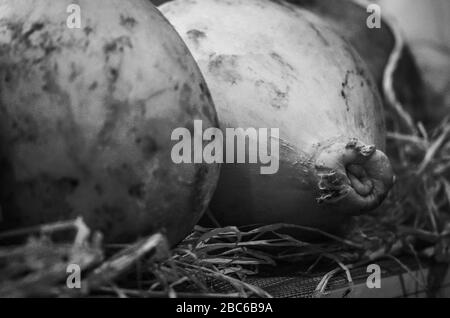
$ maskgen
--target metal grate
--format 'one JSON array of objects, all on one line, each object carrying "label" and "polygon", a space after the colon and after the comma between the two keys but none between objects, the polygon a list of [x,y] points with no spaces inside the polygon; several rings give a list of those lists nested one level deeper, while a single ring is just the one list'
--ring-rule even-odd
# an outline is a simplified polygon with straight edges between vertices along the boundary
[{"label": "metal grate", "polygon": [[[327,272],[327,270],[316,272],[310,275],[305,275],[298,271],[282,268],[278,268],[273,272],[282,273],[272,276],[268,274],[257,276],[250,276],[244,281],[254,285],[260,287],[276,298],[308,298],[313,297],[315,289]],[[397,277],[401,280],[402,275],[409,275],[407,271],[397,262],[390,260],[386,260],[377,262],[381,269],[382,278]],[[330,279],[326,292],[331,292],[342,289],[344,290],[349,287],[345,274],[341,272]],[[354,285],[365,284],[369,274],[366,271],[366,267],[354,269],[350,271]],[[412,271],[418,271],[420,267],[416,260],[411,258],[401,259],[402,264],[406,266]],[[220,292],[231,292],[233,288],[226,283],[214,283],[214,289]],[[427,267],[427,264],[422,265]]]}]

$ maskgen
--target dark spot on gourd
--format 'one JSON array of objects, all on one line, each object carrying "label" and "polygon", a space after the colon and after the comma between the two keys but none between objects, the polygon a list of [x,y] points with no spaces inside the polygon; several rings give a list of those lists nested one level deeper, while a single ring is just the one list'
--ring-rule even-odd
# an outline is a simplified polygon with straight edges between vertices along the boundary
[{"label": "dark spot on gourd", "polygon": [[165,93],[167,90],[167,88],[163,88],[161,89],[160,89],[154,92],[150,95],[149,94],[148,99],[150,99],[158,97]]},{"label": "dark spot on gourd", "polygon": [[145,198],[145,184],[143,183],[139,183],[129,187],[128,192],[128,194],[132,197],[137,199],[142,200]]},{"label": "dark spot on gourd", "polygon": [[257,80],[255,83],[256,86],[259,87],[265,84],[265,81],[263,80]]},{"label": "dark spot on gourd", "polygon": [[199,30],[194,29],[187,31],[187,35],[190,40],[197,45],[199,44],[199,40],[200,40],[206,37],[206,34]]},{"label": "dark spot on gourd", "polygon": [[119,73],[118,69],[117,69],[113,67],[109,69],[109,77],[111,82],[113,83],[117,81],[119,74]]},{"label": "dark spot on gourd", "polygon": [[[39,49],[43,50],[45,54],[41,55],[36,58],[30,58],[30,61],[34,63],[38,63],[40,62],[54,51],[61,50],[61,46],[57,42],[56,44],[54,38],[49,31],[43,31],[46,25],[46,22],[36,22],[31,25],[27,30],[22,23],[17,23],[15,24],[11,23],[7,24],[7,28],[11,31],[13,40],[11,44],[11,48],[16,46],[21,49],[28,49],[32,50]],[[29,38],[37,32],[40,32],[33,41]],[[59,40],[61,39],[56,39],[56,42]]]},{"label": "dark spot on gourd", "polygon": [[120,102],[116,101],[112,101],[108,106],[108,111],[107,116],[104,122],[103,126],[98,135],[98,144],[101,146],[105,146],[110,144],[113,140],[115,129],[118,124],[123,116],[123,112],[127,111],[128,108]]},{"label": "dark spot on gourd", "polygon": [[265,93],[266,92],[270,92],[270,105],[274,108],[278,110],[287,108],[289,105],[289,92],[290,88],[288,85],[285,90],[286,91],[283,91],[273,83],[264,81],[265,80],[256,80],[255,85],[259,88],[261,86]]},{"label": "dark spot on gourd", "polygon": [[270,55],[272,59],[273,59],[277,62],[282,66],[287,68],[291,70],[294,70],[293,66],[291,65],[285,60],[277,53],[276,52],[272,52]]},{"label": "dark spot on gourd", "polygon": [[208,65],[208,71],[213,75],[220,78],[224,81],[232,84],[233,85],[237,83],[237,81],[242,80],[242,77],[237,70],[237,66],[238,56],[236,55],[217,55],[211,59]]},{"label": "dark spot on gourd", "polygon": [[288,99],[287,101],[288,96],[288,92],[283,92],[276,88],[274,88],[274,91],[276,95],[274,99],[273,97],[271,104],[273,108],[279,109],[286,108],[288,104]]},{"label": "dark spot on gourd", "polygon": [[326,46],[330,46],[330,44],[323,34],[322,33],[315,25],[314,23],[310,22],[308,22],[309,26],[313,29],[322,43]]},{"label": "dark spot on gourd", "polygon": [[38,23],[33,23],[29,30],[24,33],[23,36],[25,39],[29,38],[32,34],[41,30],[44,28],[44,24],[40,22],[36,22]]},{"label": "dark spot on gourd", "polygon": [[158,151],[159,147],[157,143],[151,136],[147,135],[145,136],[140,136],[135,139],[135,141],[138,146],[141,150],[145,158],[148,158],[154,156],[154,154]]},{"label": "dark spot on gourd", "polygon": [[129,36],[121,36],[107,43],[103,46],[103,50],[106,55],[108,60],[109,55],[112,54],[119,52],[123,52],[126,48],[133,48],[132,42]]},{"label": "dark spot on gourd", "polygon": [[120,15],[120,24],[125,27],[131,29],[135,27],[137,23],[136,19],[132,18],[134,17],[123,16],[125,15]]},{"label": "dark spot on gourd", "polygon": [[342,87],[340,93],[341,96],[344,100],[346,106],[346,110],[349,111],[350,109],[349,103],[348,100],[348,96],[346,91],[350,88],[349,85],[349,79],[350,75],[354,72],[350,71],[347,71],[345,76],[344,80],[341,85]]},{"label": "dark spot on gourd", "polygon": [[79,76],[81,72],[80,70],[75,63],[71,63],[70,66],[70,68],[69,81],[72,82]]},{"label": "dark spot on gourd", "polygon": [[106,44],[105,45],[103,49],[106,55],[107,54],[108,54],[115,51],[117,48],[117,43],[114,41]]},{"label": "dark spot on gourd", "polygon": [[199,84],[199,85],[201,92],[205,94],[206,92],[207,94],[207,90],[204,84],[202,83]]},{"label": "dark spot on gourd", "polygon": [[95,81],[89,86],[89,90],[95,90],[98,86],[98,82],[96,81]]},{"label": "dark spot on gourd", "polygon": [[358,75],[364,78],[366,78],[366,73],[364,69],[358,65],[357,67],[357,71],[356,71]]},{"label": "dark spot on gourd", "polygon": [[90,36],[88,35],[93,32],[93,28],[89,26],[86,26],[83,30],[86,36]]},{"label": "dark spot on gourd", "polygon": [[349,77],[352,72],[353,71],[347,71],[345,75],[344,81],[342,83],[342,87],[344,88],[348,87]]}]

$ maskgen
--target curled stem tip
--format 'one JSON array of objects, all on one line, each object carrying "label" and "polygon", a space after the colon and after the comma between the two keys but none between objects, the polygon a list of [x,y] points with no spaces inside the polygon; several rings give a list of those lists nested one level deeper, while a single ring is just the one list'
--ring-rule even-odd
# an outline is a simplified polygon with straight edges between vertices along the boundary
[{"label": "curled stem tip", "polygon": [[338,142],[330,144],[321,148],[316,158],[316,169],[318,180],[318,186],[320,195],[317,200],[320,203],[336,206],[337,209],[353,215],[364,213],[374,209],[380,205],[387,195],[393,184],[394,180],[394,174],[389,160],[385,154],[372,145],[365,145],[356,139],[352,139],[346,143]]}]

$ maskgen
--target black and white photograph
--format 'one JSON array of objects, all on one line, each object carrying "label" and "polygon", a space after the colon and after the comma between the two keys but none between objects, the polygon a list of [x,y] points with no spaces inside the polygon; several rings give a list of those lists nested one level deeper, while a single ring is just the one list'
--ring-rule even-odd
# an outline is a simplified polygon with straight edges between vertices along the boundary
[{"label": "black and white photograph", "polygon": [[0,298],[75,298],[79,299],[134,298],[158,306],[156,299],[172,299],[171,304],[159,302],[159,312],[170,314],[194,313],[205,316],[215,313],[278,313],[311,298],[450,298],[450,0],[0,0]]}]

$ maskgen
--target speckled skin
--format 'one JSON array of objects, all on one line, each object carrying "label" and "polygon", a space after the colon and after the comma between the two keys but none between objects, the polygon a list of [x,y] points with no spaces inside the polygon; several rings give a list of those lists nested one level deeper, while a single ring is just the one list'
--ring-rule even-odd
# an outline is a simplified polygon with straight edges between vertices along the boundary
[{"label": "speckled skin", "polygon": [[0,201],[3,211],[0,226],[4,228],[32,225],[82,216],[91,228],[102,231],[107,242],[123,242],[163,229],[172,244],[182,239],[193,227],[205,210],[217,182],[220,166],[201,164],[173,164],[170,154],[173,143],[170,139],[173,129],[180,127],[192,129],[194,119],[203,120],[203,127],[217,127],[217,117],[208,89],[196,64],[186,47],[175,31],[156,9],[147,0],[80,0],[82,29],[69,29],[66,25],[68,0],[0,0]]},{"label": "speckled skin", "polygon": [[[382,107],[377,89],[365,65],[354,49],[317,16],[310,12],[285,3],[262,0],[176,0],[159,6],[161,11],[175,27],[187,44],[203,73],[211,91],[222,127],[280,128],[280,169],[275,175],[260,175],[258,165],[246,164],[223,164],[218,187],[210,207],[220,223],[237,225],[286,222],[332,230],[343,224],[349,215],[365,212],[379,205],[392,184],[392,172],[388,160],[381,151],[385,145],[385,131]],[[374,193],[365,193],[370,184],[354,186],[346,173],[347,164],[364,164],[371,159],[369,177],[375,186]],[[373,146],[367,156],[361,152],[365,144]],[[353,162],[347,162],[343,158],[352,158]],[[359,140],[353,148],[354,137]],[[332,180],[337,173],[337,181]]]}]

